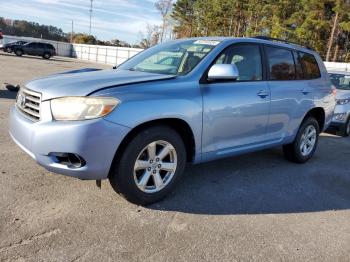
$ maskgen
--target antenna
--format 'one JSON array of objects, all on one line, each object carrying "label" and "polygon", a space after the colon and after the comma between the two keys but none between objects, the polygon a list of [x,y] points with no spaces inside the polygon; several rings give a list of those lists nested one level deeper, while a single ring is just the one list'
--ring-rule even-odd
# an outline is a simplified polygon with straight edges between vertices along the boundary
[{"label": "antenna", "polygon": [[90,11],[89,9],[90,14],[90,18],[89,31],[89,35],[91,35],[91,22],[92,18],[93,6],[93,0],[90,0]]}]

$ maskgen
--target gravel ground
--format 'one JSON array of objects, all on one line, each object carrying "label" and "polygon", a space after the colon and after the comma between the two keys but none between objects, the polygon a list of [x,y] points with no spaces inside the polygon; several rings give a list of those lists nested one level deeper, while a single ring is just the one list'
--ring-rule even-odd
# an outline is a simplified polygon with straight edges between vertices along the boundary
[{"label": "gravel ground", "polygon": [[[350,139],[326,134],[322,135],[317,153],[311,162],[304,165],[296,165],[285,161],[279,148],[195,166],[188,166],[185,177],[178,189],[164,201],[146,208],[132,205],[114,193],[108,182],[103,180],[101,190],[96,187],[94,181],[82,181],[50,173],[40,167],[12,142],[8,134],[8,114],[10,106],[14,104],[15,95],[0,86],[0,261],[333,261],[350,261]],[[0,58],[0,84],[4,82],[19,84],[36,77],[70,69],[89,67],[107,67],[65,58],[57,58],[47,61],[40,58],[28,57],[19,58],[1,53]]]}]

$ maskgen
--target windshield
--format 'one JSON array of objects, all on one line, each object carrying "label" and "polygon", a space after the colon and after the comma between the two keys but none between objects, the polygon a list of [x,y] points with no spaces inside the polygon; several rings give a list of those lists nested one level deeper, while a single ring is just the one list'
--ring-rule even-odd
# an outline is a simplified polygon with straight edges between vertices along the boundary
[{"label": "windshield", "polygon": [[194,69],[204,57],[220,43],[219,41],[199,40],[187,40],[189,41],[172,42],[154,47],[147,50],[132,58],[125,63],[121,65],[118,69],[146,72],[162,74],[181,75],[185,75]]},{"label": "windshield", "polygon": [[332,82],[334,86],[338,89],[346,90],[350,90],[350,75],[338,74],[329,74],[331,82]]}]

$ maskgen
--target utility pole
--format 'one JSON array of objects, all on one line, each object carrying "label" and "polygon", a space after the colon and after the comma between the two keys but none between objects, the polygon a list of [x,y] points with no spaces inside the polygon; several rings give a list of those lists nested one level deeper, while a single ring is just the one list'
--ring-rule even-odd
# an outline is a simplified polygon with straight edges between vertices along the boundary
[{"label": "utility pole", "polygon": [[71,24],[71,35],[70,39],[71,37],[70,42],[73,43],[73,39],[74,29],[74,22],[72,19]]},{"label": "utility pole", "polygon": [[90,18],[89,31],[89,35],[91,35],[91,22],[92,18],[93,6],[93,0],[90,0]]}]

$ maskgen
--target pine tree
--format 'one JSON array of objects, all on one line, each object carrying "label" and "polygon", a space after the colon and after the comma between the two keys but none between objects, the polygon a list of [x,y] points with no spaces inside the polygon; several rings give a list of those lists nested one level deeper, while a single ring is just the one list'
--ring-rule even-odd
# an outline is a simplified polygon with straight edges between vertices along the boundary
[{"label": "pine tree", "polygon": [[345,60],[350,59],[349,51],[350,25],[350,0],[178,0],[174,6],[172,13],[172,17],[176,23],[175,30],[176,37],[207,36],[233,36],[237,37],[263,35],[279,38],[296,42],[313,47],[325,58],[336,60]]}]

